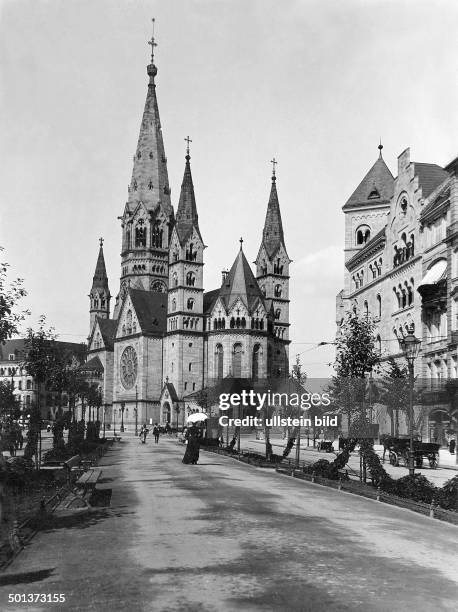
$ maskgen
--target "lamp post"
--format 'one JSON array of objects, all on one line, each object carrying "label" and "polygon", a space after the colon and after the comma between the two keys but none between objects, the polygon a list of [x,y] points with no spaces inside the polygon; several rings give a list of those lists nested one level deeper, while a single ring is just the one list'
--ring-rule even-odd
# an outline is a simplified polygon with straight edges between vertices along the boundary
[{"label": "lamp post", "polygon": [[114,407],[112,407],[113,419],[113,432],[115,438],[116,436],[116,408]]},{"label": "lamp post", "polygon": [[421,342],[421,340],[415,337],[413,333],[409,332],[406,336],[399,341],[400,346],[408,363],[409,375],[409,476],[414,476],[415,472],[413,442],[413,422],[414,418],[413,409],[413,398],[414,376],[414,363],[419,353]]},{"label": "lamp post", "polygon": [[120,430],[121,433],[124,432],[124,424],[123,420],[125,407],[125,402],[121,402],[121,416],[122,414]]},{"label": "lamp post", "polygon": [[135,436],[138,436],[138,390],[136,385],[135,389],[136,393],[135,404]]}]

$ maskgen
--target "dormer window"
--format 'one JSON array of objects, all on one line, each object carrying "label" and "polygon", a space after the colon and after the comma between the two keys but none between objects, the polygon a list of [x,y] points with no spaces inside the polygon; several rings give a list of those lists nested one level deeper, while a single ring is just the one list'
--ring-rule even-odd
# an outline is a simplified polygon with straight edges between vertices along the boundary
[{"label": "dormer window", "polygon": [[369,201],[371,199],[379,199],[380,197],[380,195],[375,185],[376,184],[374,184],[373,188],[369,194],[368,197]]}]

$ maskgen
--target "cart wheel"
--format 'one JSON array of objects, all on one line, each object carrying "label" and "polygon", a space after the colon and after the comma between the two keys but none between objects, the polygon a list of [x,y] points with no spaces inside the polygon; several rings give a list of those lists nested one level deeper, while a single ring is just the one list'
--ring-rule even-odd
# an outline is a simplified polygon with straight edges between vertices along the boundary
[{"label": "cart wheel", "polygon": [[432,469],[436,469],[438,466],[438,461],[436,457],[437,456],[434,456],[429,458],[429,464]]},{"label": "cart wheel", "polygon": [[423,465],[423,457],[417,457],[415,460],[415,464],[417,468],[421,468]]},{"label": "cart wheel", "polygon": [[390,464],[393,466],[398,466],[398,458],[395,452],[390,452],[389,457]]}]

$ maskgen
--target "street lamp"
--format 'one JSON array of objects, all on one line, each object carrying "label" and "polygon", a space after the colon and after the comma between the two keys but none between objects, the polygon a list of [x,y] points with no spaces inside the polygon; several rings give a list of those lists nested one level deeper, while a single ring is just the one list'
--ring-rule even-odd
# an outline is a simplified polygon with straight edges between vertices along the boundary
[{"label": "street lamp", "polygon": [[409,374],[409,475],[413,477],[415,472],[414,461],[413,438],[413,398],[414,376],[414,363],[419,353],[421,342],[421,340],[415,337],[413,333],[409,332],[406,336],[399,340],[399,345],[403,352],[408,364]]},{"label": "street lamp", "polygon": [[138,395],[137,384],[135,388],[136,393],[135,406],[135,436],[139,435],[138,434]]},{"label": "street lamp", "polygon": [[120,432],[124,432],[124,424],[123,420],[125,407],[125,402],[121,402],[121,412],[122,416],[121,423]]}]

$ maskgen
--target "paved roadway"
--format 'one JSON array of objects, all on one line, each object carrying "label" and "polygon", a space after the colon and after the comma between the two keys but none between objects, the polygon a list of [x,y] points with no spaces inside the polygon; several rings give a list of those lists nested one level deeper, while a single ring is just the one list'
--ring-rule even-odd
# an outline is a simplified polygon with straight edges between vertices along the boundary
[{"label": "paved roadway", "polygon": [[[0,610],[141,611],[227,612],[292,611],[380,611],[412,609],[421,612],[456,610],[458,566],[456,552],[458,528],[403,510],[243,464],[203,452],[197,467],[180,463],[184,448],[171,439],[162,438],[157,446],[150,440],[143,446],[136,438],[125,438],[104,456],[102,488],[112,488],[112,507],[56,516],[47,531],[39,533],[0,578]],[[64,593],[66,604],[7,604],[8,594]]]}]

